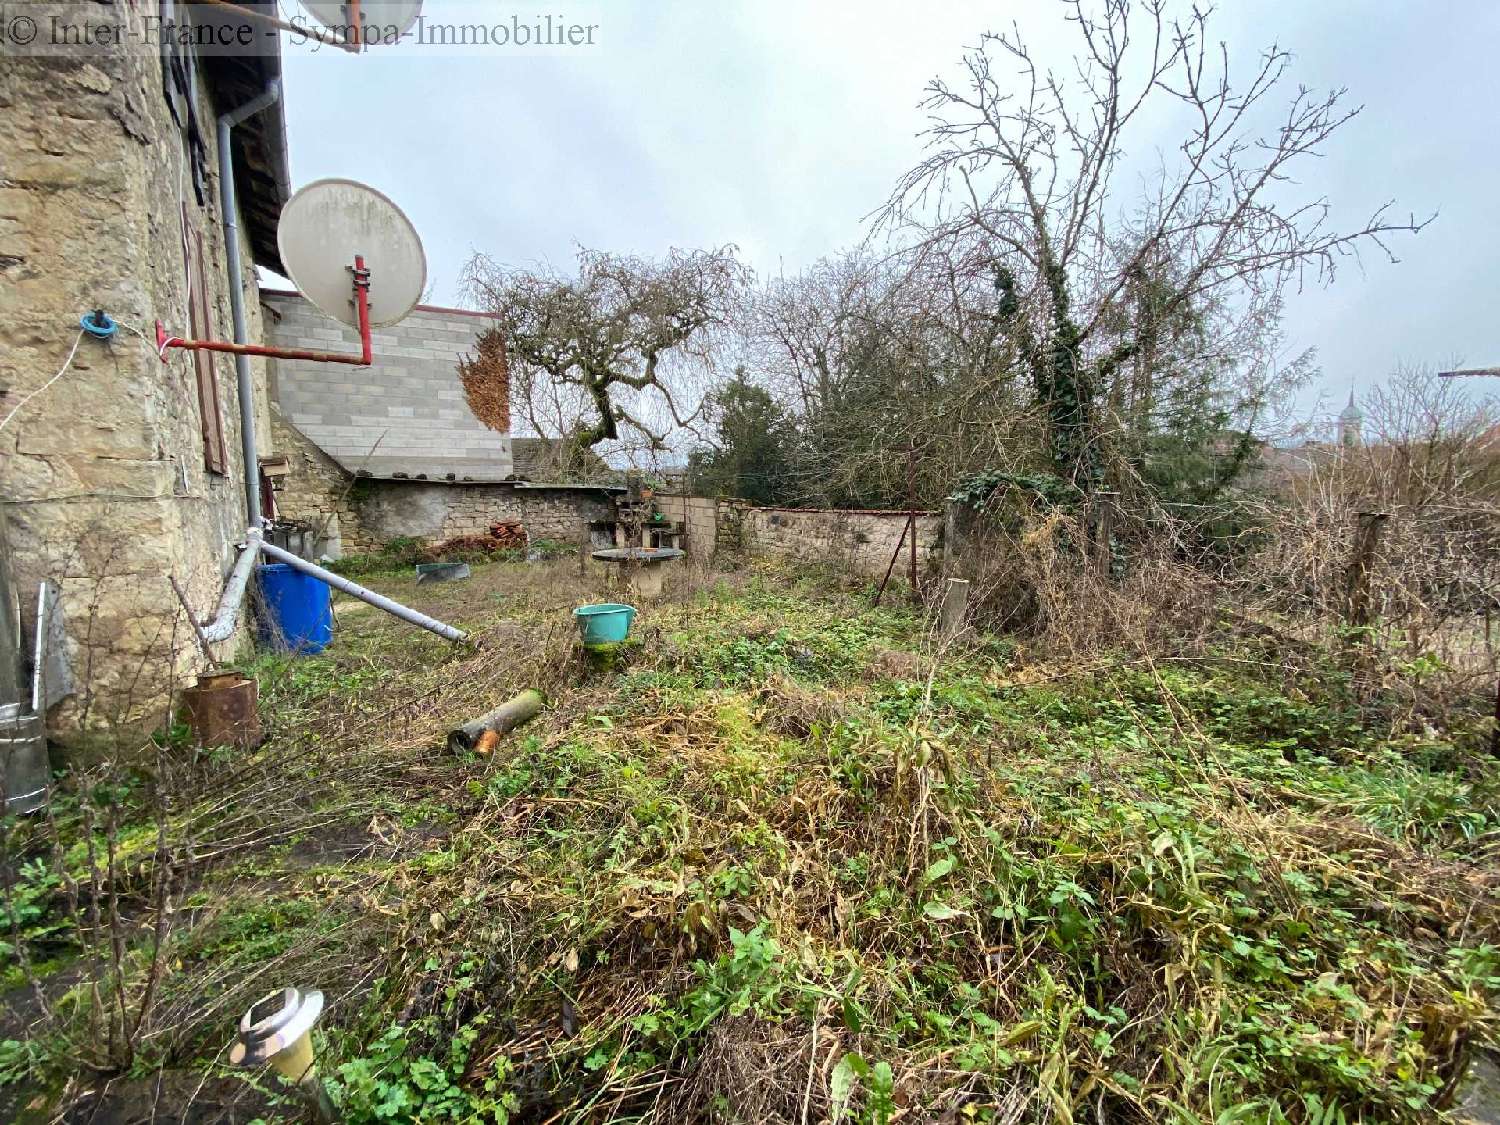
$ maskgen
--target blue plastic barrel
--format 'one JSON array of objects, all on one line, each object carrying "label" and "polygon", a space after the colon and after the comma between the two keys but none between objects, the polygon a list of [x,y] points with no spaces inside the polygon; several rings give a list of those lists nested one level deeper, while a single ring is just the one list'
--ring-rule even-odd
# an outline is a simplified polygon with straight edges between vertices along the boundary
[{"label": "blue plastic barrel", "polygon": [[321,580],[301,572],[283,562],[256,566],[263,609],[258,625],[258,633],[262,644],[277,650],[306,654],[318,653],[331,641],[333,624],[330,587]]},{"label": "blue plastic barrel", "polygon": [[617,643],[625,640],[636,610],[632,606],[615,603],[606,603],[577,607],[573,612],[582,632],[583,644],[588,645]]}]

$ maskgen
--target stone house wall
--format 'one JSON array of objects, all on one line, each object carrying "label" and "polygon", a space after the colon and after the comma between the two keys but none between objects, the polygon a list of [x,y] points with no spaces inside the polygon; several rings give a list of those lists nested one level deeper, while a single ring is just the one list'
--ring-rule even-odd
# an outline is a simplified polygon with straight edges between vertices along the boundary
[{"label": "stone house wall", "polygon": [[[230,323],[212,122],[217,112],[198,78],[197,111],[206,133],[208,177],[199,203],[179,130],[165,102],[161,61],[152,50],[119,49],[78,58],[6,58],[0,71],[0,418],[57,373],[77,336],[80,314],[101,307],[125,327],[108,343],[83,336],[68,373],[25,405],[0,431],[0,482],[17,590],[28,605],[40,580],[57,580],[68,623],[73,663],[88,698],[54,719],[56,724],[144,718],[163,702],[165,688],[200,663],[168,579],[175,575],[200,615],[211,611],[246,525],[233,359],[213,357],[227,465],[223,475],[206,469],[194,359],[186,351],[170,351],[164,365],[146,339],[156,318],[176,334],[189,335],[184,238],[202,237],[210,330],[223,339]],[[259,338],[262,328],[245,222],[241,222],[250,338]],[[263,364],[256,360],[257,414],[270,446]],[[114,12],[139,24],[156,7],[115,5]],[[231,655],[233,640],[220,645],[220,656]]]}]

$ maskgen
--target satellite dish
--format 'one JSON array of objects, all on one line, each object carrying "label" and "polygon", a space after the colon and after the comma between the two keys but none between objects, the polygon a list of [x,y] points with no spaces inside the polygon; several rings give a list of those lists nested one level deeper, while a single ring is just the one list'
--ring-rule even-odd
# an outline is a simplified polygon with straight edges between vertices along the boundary
[{"label": "satellite dish", "polygon": [[[359,42],[365,45],[375,45],[392,42],[408,31],[415,23],[421,11],[421,0],[361,0],[359,19]],[[341,31],[353,25],[348,7],[344,0],[303,0],[303,5],[318,22],[329,28]]]},{"label": "satellite dish", "polygon": [[426,282],[426,260],[420,240],[410,221],[395,203],[373,188],[350,180],[333,178],[315,181],[298,190],[283,207],[277,233],[278,250],[286,271],[302,294],[328,316],[354,328],[358,326],[350,271],[356,256],[362,256],[370,277],[369,302],[371,326],[391,326],[406,317],[421,298]]}]

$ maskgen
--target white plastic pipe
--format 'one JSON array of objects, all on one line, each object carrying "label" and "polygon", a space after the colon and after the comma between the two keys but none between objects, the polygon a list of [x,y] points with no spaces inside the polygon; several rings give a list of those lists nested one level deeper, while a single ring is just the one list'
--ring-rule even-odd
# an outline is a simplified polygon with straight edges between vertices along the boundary
[{"label": "white plastic pipe", "polygon": [[201,632],[208,642],[226,641],[234,632],[242,602],[262,544],[261,530],[251,527],[246,534],[246,542],[236,563],[226,583],[214,619],[201,625]]}]

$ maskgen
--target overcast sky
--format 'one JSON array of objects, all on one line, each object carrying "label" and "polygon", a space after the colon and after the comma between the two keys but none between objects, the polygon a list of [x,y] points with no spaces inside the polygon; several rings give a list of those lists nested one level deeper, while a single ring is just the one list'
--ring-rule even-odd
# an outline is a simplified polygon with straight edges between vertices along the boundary
[{"label": "overcast sky", "polygon": [[[294,187],[330,174],[365,180],[404,207],[425,241],[433,301],[460,304],[459,271],[476,249],[506,262],[567,265],[576,244],[634,254],[734,242],[758,273],[791,272],[862,237],[862,220],[920,154],[922,85],[934,75],[954,75],[964,46],[1019,17],[1038,60],[1063,65],[1074,41],[1060,9],[1041,1],[924,3],[743,0],[629,0],[570,6],[426,0],[426,19],[492,23],[549,12],[569,23],[598,24],[595,47],[453,51],[401,45],[354,56],[287,47],[286,90]],[[1291,347],[1317,346],[1327,401],[1378,381],[1397,363],[1500,365],[1500,198],[1500,66],[1500,1],[1224,0],[1214,27],[1245,65],[1273,41],[1295,52],[1294,79],[1316,89],[1344,86],[1365,111],[1338,135],[1322,161],[1300,167],[1307,193],[1328,195],[1339,214],[1353,217],[1392,197],[1402,211],[1439,215],[1422,235],[1398,240],[1399,266],[1367,254],[1364,269],[1346,265],[1332,286],[1291,297],[1287,325]],[[1135,156],[1175,139],[1138,133]]]}]

